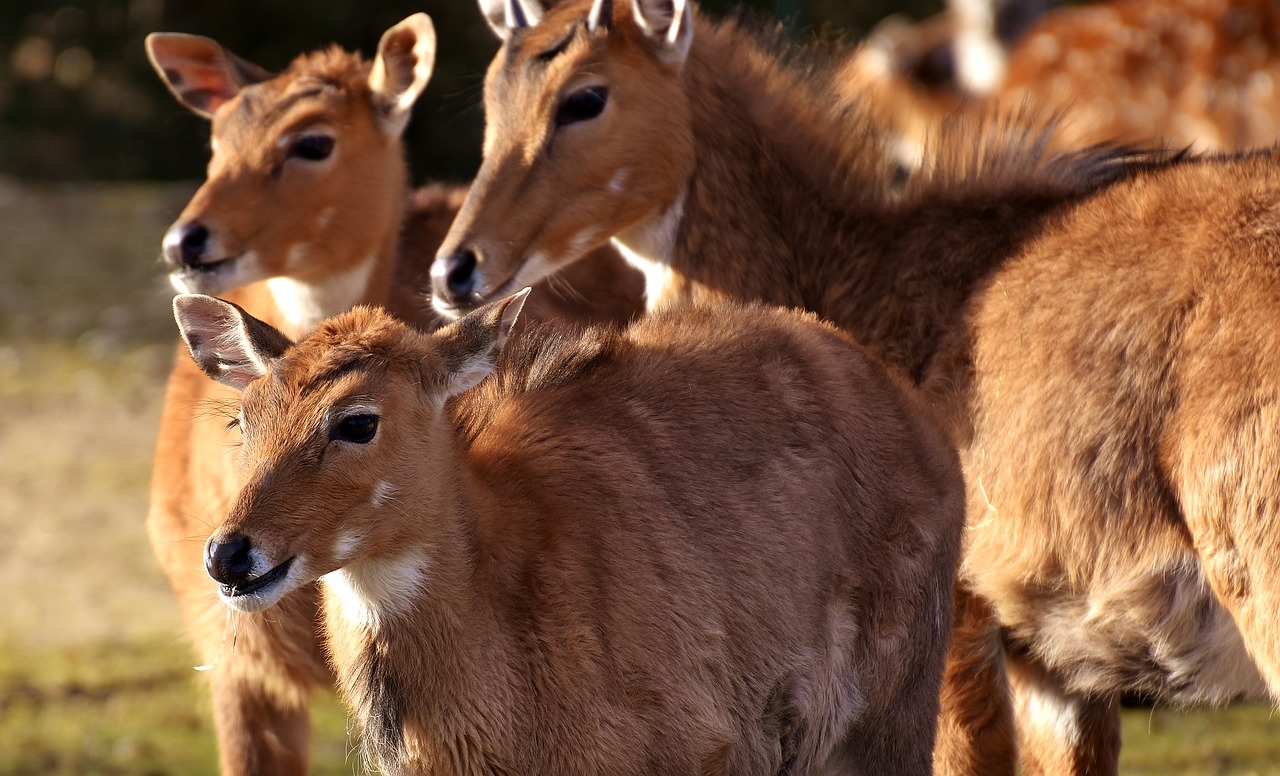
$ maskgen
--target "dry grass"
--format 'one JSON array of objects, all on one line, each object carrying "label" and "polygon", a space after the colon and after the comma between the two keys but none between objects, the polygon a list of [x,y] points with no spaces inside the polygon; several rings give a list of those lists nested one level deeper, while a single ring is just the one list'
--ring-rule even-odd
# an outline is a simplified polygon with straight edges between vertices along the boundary
[{"label": "dry grass", "polygon": [[[0,246],[0,473],[0,584],[6,595],[0,610],[0,774],[198,774],[215,772],[214,744],[200,676],[193,671],[174,602],[146,544],[143,527],[151,453],[161,393],[175,334],[155,252],[161,234],[192,190],[189,186],[23,187],[0,180],[0,223],[7,225]],[[1280,725],[1265,708],[1241,707],[1219,712],[1126,711],[1124,774],[1280,774]],[[353,773],[349,739],[340,707],[331,697],[318,702],[314,757],[316,774]]]}]

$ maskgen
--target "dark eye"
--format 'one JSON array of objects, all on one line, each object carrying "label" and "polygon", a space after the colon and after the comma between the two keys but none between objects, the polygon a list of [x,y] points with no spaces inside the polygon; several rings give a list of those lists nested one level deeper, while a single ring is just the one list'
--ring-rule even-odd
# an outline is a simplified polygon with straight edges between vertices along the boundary
[{"label": "dark eye", "polygon": [[576,91],[568,95],[561,103],[556,112],[555,121],[557,127],[592,119],[600,115],[607,103],[608,95],[608,88],[601,86],[591,86]]},{"label": "dark eye", "polygon": [[289,152],[291,156],[311,161],[318,161],[326,159],[332,152],[334,145],[334,138],[324,134],[307,134],[297,138],[290,147]]},{"label": "dark eye", "polygon": [[372,441],[378,429],[379,417],[371,413],[362,413],[348,416],[339,421],[331,433],[330,440],[339,440],[353,443],[364,444]]}]

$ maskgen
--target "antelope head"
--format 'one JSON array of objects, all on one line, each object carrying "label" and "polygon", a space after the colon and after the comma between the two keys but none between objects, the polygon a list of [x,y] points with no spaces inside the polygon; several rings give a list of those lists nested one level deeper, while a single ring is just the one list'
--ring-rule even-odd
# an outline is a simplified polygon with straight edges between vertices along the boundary
[{"label": "antelope head", "polygon": [[486,122],[483,163],[464,205],[432,266],[433,303],[440,313],[451,317],[548,276],[613,238],[658,216],[680,198],[694,166],[688,102],[680,80],[693,35],[693,11],[686,0],[570,0],[545,10],[534,0],[481,0],[481,8],[503,44],[487,72],[485,94]]},{"label": "antelope head", "polygon": [[419,12],[393,27],[382,36],[373,64],[336,48],[300,57],[277,76],[234,55],[208,37],[158,32],[146,38],[147,55],[160,77],[181,104],[212,122],[212,153],[205,182],[164,237],[163,254],[177,291],[217,293],[266,278],[291,277],[305,282],[350,272],[352,262],[361,262],[400,218],[408,180],[400,138],[414,103],[430,78],[434,63],[435,35],[430,18]]},{"label": "antelope head", "polygon": [[270,607],[291,591],[334,571],[394,561],[412,547],[429,564],[432,522],[447,517],[455,502],[447,495],[454,477],[448,466],[452,427],[444,415],[445,402],[480,383],[491,371],[523,304],[528,288],[430,335],[419,333],[377,308],[361,307],[322,323],[312,335],[294,345],[281,333],[230,303],[203,295],[178,295],[174,301],[175,319],[194,360],[211,378],[243,392],[237,424],[243,436],[239,454],[245,484],[225,522],[209,537],[205,549],[206,568],[229,607],[250,613]]}]

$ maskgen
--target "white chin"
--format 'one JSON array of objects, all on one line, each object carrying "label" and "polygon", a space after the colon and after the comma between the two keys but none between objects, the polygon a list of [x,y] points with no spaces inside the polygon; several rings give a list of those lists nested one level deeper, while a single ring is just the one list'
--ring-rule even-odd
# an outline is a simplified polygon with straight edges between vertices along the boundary
[{"label": "white chin", "polygon": [[[306,580],[302,559],[296,556],[288,561],[288,570],[271,582],[248,593],[229,595],[226,586],[219,586],[219,596],[228,607],[237,611],[249,613],[263,611],[275,605],[291,591],[301,586]],[[264,576],[276,573],[279,566],[263,575]]]},{"label": "white chin", "polygon": [[431,300],[432,307],[437,314],[449,321],[453,321],[462,317],[472,310],[471,309],[446,306],[436,296],[432,295]]},{"label": "white chin", "polygon": [[246,595],[229,596],[220,592],[221,599],[228,607],[234,610],[247,613],[259,612],[274,606],[284,595],[287,591],[281,582],[271,588]]},{"label": "white chin", "polygon": [[234,280],[234,268],[228,267],[224,269],[220,267],[212,271],[181,271],[170,273],[168,277],[172,287],[179,293],[195,293],[211,295],[219,295],[238,285]]}]

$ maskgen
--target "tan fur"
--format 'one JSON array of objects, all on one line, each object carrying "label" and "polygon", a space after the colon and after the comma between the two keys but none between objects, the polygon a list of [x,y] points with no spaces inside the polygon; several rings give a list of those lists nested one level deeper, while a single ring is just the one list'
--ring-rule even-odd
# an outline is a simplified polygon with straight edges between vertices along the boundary
[{"label": "tan fur", "polygon": [[[366,753],[391,773],[695,774],[928,773],[963,512],[963,487],[953,451],[913,392],[886,376],[847,336],[807,315],[759,306],[685,309],[644,319],[621,332],[597,328],[570,337],[543,327],[506,346],[493,365],[495,343],[511,318],[509,301],[478,312],[431,336],[417,333],[376,310],[361,308],[333,320],[288,351],[248,340],[271,366],[244,391],[241,458],[246,484],[210,545],[245,539],[259,556],[242,579],[221,578],[228,605],[259,612],[295,586],[322,579],[329,644],[345,696],[363,725]],[[221,302],[182,296],[177,318],[198,359],[214,335],[192,310]],[[376,413],[378,431],[365,443],[344,442],[337,429],[354,413]],[[290,558],[284,580],[255,592],[249,586]],[[457,382],[478,366],[493,375],[469,392]]]},{"label": "tan fur", "polygon": [[[409,194],[402,141],[379,126],[383,112],[369,86],[370,62],[335,48],[298,57],[282,74],[241,87],[212,110],[214,151],[206,181],[175,224],[205,223],[221,257],[254,253],[256,266],[203,273],[175,269],[175,286],[221,292],[293,336],[304,334],[320,319],[360,301],[386,304],[400,318],[430,330],[439,323],[426,298],[430,262],[465,194],[465,187],[432,185]],[[147,525],[152,547],[180,602],[201,663],[210,666],[223,774],[303,773],[306,769],[308,733],[307,700],[312,688],[332,682],[316,633],[318,595],[309,587],[290,597],[273,618],[229,618],[202,566],[201,545],[223,516],[241,482],[232,465],[238,434],[225,426],[234,415],[235,393],[206,379],[184,355],[171,371],[157,442]],[[606,257],[543,294],[528,312],[532,319],[626,320],[639,308],[640,280],[616,258]],[[288,157],[286,137],[318,127],[336,138],[332,158],[317,163]],[[371,263],[366,286],[339,280],[339,297],[319,295],[310,309],[295,302],[311,288],[323,288],[367,258]],[[230,56],[210,40],[161,35],[153,46],[199,46]],[[199,76],[206,86],[217,82],[193,67],[187,85]],[[239,61],[240,71],[257,72],[255,67]],[[169,60],[152,54],[159,70]],[[280,289],[296,299],[278,299]]]},{"label": "tan fur", "polygon": [[937,60],[950,58],[956,44],[956,19],[942,15],[919,25],[891,23],[875,30],[848,65],[844,76],[852,89],[862,92],[882,123],[895,128],[907,159],[918,156],[941,119],[956,112],[983,111],[992,100],[1008,107],[1028,102],[1064,112],[1068,119],[1056,137],[1061,148],[1076,148],[1104,141],[1140,142],[1201,150],[1245,150],[1280,140],[1280,9],[1269,0],[1119,0],[1052,9],[1007,47],[1005,73],[987,92],[966,89],[940,70]]},{"label": "tan fur", "polygon": [[[636,189],[673,192],[649,205],[651,213],[684,198],[666,253],[655,263],[665,305],[691,299],[744,298],[807,307],[854,334],[869,350],[920,384],[949,421],[966,467],[970,509],[952,682],[944,692],[940,772],[1010,773],[1014,746],[1008,721],[1018,708],[1026,772],[1115,772],[1117,698],[1129,690],[1166,702],[1214,704],[1242,697],[1280,697],[1280,634],[1271,615],[1280,603],[1275,431],[1279,426],[1277,346],[1265,322],[1277,317],[1276,257],[1280,255],[1280,157],[1274,149],[1243,156],[1165,159],[1106,148],[1052,156],[1052,127],[1027,135],[1016,123],[955,130],[922,174],[891,198],[883,194],[867,163],[850,157],[876,142],[824,106],[813,76],[769,58],[768,50],[734,25],[699,22],[683,68],[634,67],[625,80],[604,61],[635,45],[622,33],[567,52],[558,69],[526,70],[522,62],[539,48],[523,41],[557,39],[586,12],[586,2],[556,6],[535,29],[505,45],[489,74],[491,126],[509,129],[503,115],[539,115],[540,105],[515,98],[558,91],[585,72],[612,84],[613,125],[645,126],[654,182],[635,181]],[[493,137],[477,189],[447,240],[504,241],[504,187],[537,188],[556,158],[604,166],[591,153],[628,154],[594,133],[612,125],[579,123],[555,140],[555,155],[516,173],[501,167],[508,148],[532,148],[527,137]],[[540,193],[600,215],[606,194],[577,187]],[[647,223],[605,221],[599,225],[623,245],[641,228],[673,227],[652,215]],[[632,88],[660,94],[668,110],[637,115],[623,98]],[[515,256],[538,250],[513,231]]]}]

